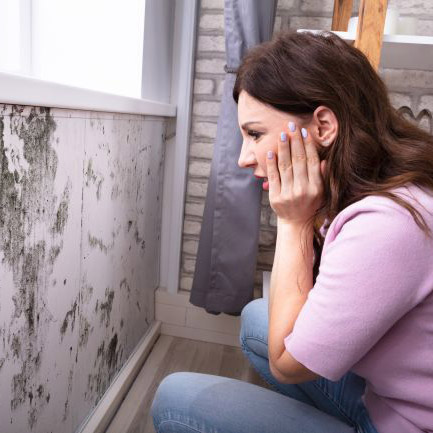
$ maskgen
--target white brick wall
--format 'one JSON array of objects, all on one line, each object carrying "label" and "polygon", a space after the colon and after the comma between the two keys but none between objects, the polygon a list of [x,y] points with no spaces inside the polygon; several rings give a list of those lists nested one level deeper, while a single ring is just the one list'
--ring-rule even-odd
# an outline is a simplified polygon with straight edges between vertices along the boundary
[{"label": "white brick wall", "polygon": [[[201,0],[195,70],[192,131],[189,152],[189,161],[184,223],[180,283],[180,289],[188,291],[191,289],[208,181],[213,153],[213,145],[216,135],[217,123],[224,79],[225,54],[223,0]],[[388,87],[393,105],[397,107],[408,105],[417,113],[423,108],[433,109],[433,71],[410,71],[386,69],[380,72]],[[302,28],[330,29],[334,0],[279,0],[274,31]],[[263,270],[271,271],[275,245],[276,218],[270,206],[267,193],[262,193],[261,208],[258,264],[255,273],[255,297],[260,296]],[[406,14],[419,17],[418,34],[433,36],[433,0],[390,0],[389,5],[398,7],[402,15]],[[355,0],[353,15],[357,15],[359,0]],[[430,127],[424,119],[421,124],[425,128]]]},{"label": "white brick wall", "polygon": [[214,87],[214,81],[209,79],[195,79],[194,84],[194,94],[198,95],[205,94],[211,95],[213,93]]}]

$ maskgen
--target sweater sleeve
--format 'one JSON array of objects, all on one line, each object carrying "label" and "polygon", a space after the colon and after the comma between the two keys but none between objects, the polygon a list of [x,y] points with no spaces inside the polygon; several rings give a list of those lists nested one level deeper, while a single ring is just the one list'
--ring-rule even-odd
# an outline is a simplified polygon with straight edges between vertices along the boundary
[{"label": "sweater sleeve", "polygon": [[284,340],[285,348],[297,360],[315,373],[334,381],[338,380],[358,362],[402,316],[419,303],[422,295],[417,288],[421,287],[431,265],[431,244],[427,243],[425,233],[418,227],[410,214],[380,202],[362,206],[353,206],[337,215],[327,233],[317,280],[299,314],[292,331]]}]

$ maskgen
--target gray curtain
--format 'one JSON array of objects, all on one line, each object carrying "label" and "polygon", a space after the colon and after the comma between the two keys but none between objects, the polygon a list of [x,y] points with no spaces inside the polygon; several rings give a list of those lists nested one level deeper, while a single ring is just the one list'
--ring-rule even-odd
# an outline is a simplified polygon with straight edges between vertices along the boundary
[{"label": "gray curtain", "polygon": [[232,96],[236,70],[242,58],[248,49],[271,38],[274,23],[277,0],[225,0],[224,15],[225,20],[226,74],[209,181],[190,300],[192,304],[205,308],[208,313],[216,314],[225,313],[238,316],[245,305],[253,299],[254,277],[257,259],[260,219],[261,185],[253,175],[252,170],[241,169],[238,165],[242,142],[237,119],[237,107]]}]

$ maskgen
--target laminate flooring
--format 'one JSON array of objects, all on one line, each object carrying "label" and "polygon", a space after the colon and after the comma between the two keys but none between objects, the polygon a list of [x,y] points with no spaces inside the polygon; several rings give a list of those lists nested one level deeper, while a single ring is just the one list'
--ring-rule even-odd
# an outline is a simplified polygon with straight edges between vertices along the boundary
[{"label": "laminate flooring", "polygon": [[233,378],[261,386],[270,389],[270,387],[251,366],[240,348],[219,344],[163,335],[160,335],[141,370],[111,422],[105,433],[155,433],[152,420],[149,411],[156,389],[165,376],[178,371],[186,371],[210,374]]}]

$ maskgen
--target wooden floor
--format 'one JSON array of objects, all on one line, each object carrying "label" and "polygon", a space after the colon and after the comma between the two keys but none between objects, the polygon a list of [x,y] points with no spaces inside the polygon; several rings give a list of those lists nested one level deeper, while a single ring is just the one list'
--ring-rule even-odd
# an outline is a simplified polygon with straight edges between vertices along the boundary
[{"label": "wooden floor", "polygon": [[261,378],[250,365],[240,348],[170,336],[160,335],[144,365],[105,433],[155,433],[149,410],[157,387],[164,377],[173,372],[184,371],[197,372],[223,376],[237,379],[252,383],[266,388],[270,388]]}]

